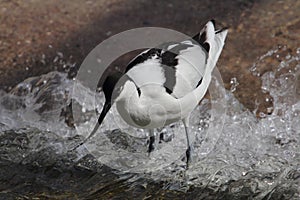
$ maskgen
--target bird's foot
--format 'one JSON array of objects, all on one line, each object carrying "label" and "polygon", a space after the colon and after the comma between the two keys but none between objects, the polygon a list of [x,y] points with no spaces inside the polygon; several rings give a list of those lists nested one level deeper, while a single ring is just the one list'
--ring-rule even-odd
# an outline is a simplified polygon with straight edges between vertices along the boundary
[{"label": "bird's foot", "polygon": [[188,169],[192,161],[192,157],[193,149],[190,145],[186,151],[186,169]]},{"label": "bird's foot", "polygon": [[155,143],[155,136],[150,136],[149,144],[148,149],[148,156],[150,156],[151,152],[154,151],[155,147],[154,145]]}]

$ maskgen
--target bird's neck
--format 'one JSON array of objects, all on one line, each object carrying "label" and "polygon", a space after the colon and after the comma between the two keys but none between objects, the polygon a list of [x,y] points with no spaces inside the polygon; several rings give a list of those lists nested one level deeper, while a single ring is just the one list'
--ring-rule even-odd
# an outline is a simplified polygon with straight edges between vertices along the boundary
[{"label": "bird's neck", "polygon": [[127,81],[124,85],[124,87],[118,98],[115,101],[118,112],[125,121],[130,125],[137,127],[144,126],[143,122],[147,122],[147,124],[150,122],[143,120],[144,113],[145,109],[142,108],[144,108],[141,104],[141,100],[138,93],[136,86],[133,82],[129,81]]},{"label": "bird's neck", "polygon": [[123,87],[123,89],[117,98],[115,102],[120,104],[121,103],[125,106],[134,105],[138,105],[140,104],[140,100],[139,97],[138,92],[135,85],[132,81],[126,81]]}]

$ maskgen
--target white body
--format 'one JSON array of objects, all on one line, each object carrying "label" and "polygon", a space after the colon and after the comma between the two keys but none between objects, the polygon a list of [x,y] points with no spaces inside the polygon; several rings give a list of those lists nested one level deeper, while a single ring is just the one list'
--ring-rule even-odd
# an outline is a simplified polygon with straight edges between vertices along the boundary
[{"label": "white body", "polygon": [[[205,94],[211,81],[211,73],[215,66],[221,52],[227,34],[227,30],[216,33],[212,22],[208,22],[202,31],[207,31],[206,42],[211,46],[208,53],[200,46],[189,41],[185,41],[177,44],[189,44],[192,46],[182,51],[176,57],[178,60],[178,65],[175,66],[176,74],[176,82],[172,94],[167,93],[164,84],[166,78],[160,63],[159,57],[154,57],[135,66],[126,73],[131,80],[126,81],[121,92],[115,100],[118,112],[121,116],[129,125],[140,128],[151,129],[161,127],[180,120],[187,118]],[[137,85],[140,89],[141,93],[139,97],[139,95],[136,89]],[[202,83],[196,88],[197,84],[202,77]]]}]

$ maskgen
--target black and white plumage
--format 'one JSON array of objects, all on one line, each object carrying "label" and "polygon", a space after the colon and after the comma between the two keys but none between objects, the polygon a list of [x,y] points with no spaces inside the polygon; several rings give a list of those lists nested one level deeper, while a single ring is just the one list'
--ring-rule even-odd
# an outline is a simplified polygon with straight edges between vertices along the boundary
[{"label": "black and white plumage", "polygon": [[208,22],[200,32],[192,39],[176,43],[167,43],[155,48],[148,49],[137,56],[127,66],[125,73],[117,72],[107,77],[102,87],[106,100],[105,104],[94,129],[82,144],[94,135],[104,119],[111,106],[115,103],[120,116],[130,125],[136,127],[150,130],[150,135],[149,154],[154,148],[154,141],[155,139],[153,129],[161,127],[180,120],[184,123],[188,147],[186,152],[187,160],[187,165],[190,161],[191,153],[191,147],[188,128],[190,114],[205,94],[211,81],[211,74],[221,53],[227,33],[227,29],[215,30],[215,25],[213,20]]}]

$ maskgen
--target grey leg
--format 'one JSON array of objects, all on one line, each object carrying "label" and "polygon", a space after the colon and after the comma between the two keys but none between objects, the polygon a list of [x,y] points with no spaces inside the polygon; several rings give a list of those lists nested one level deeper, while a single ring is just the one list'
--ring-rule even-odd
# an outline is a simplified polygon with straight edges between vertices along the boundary
[{"label": "grey leg", "polygon": [[154,130],[153,129],[149,129],[149,135],[150,137],[148,149],[148,155],[150,155],[150,153],[154,150],[155,138]]},{"label": "grey leg", "polygon": [[186,158],[186,162],[187,168],[187,170],[191,161],[192,147],[191,142],[189,136],[189,115],[188,117],[182,120],[184,125],[186,134],[187,142]]}]

